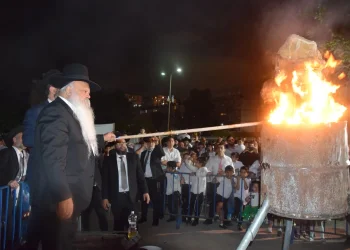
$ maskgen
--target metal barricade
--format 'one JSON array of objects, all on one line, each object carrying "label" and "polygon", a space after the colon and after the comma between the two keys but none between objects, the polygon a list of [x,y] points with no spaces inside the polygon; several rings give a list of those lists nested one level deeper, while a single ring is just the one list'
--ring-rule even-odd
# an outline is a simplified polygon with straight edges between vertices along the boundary
[{"label": "metal barricade", "polygon": [[18,188],[14,190],[7,186],[0,187],[0,220],[1,224],[0,229],[0,240],[1,244],[0,248],[1,250],[8,249],[13,249],[15,246],[23,243],[24,239],[27,229],[26,230],[27,223],[23,223],[29,218],[30,209],[29,202],[29,188],[26,183],[20,182]]}]

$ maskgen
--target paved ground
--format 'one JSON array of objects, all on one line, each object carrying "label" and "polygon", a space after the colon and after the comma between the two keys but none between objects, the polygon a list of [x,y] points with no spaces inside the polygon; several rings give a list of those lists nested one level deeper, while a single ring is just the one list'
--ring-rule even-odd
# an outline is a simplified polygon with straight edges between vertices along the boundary
[{"label": "paved ground", "polygon": [[[151,222],[151,215],[147,223],[139,225],[139,232],[142,237],[141,246],[152,245],[160,247],[165,250],[180,250],[184,249],[188,250],[205,249],[231,250],[236,249],[243,237],[244,233],[237,231],[235,226],[224,230],[220,229],[217,224],[206,226],[201,223],[195,227],[188,225],[182,224],[180,229],[176,229],[176,226],[174,222],[168,223],[163,219],[158,227],[152,227]],[[350,249],[350,247],[348,248],[344,247],[345,233],[345,226],[343,222],[337,222],[337,233],[343,234],[343,236],[326,235],[326,240],[322,242],[318,239],[319,235],[316,234],[316,240],[313,242],[298,240],[291,246],[291,250],[300,249],[330,250]],[[282,245],[282,239],[276,235],[276,230],[272,234],[266,233],[266,224],[259,232],[252,246],[247,249],[254,250],[281,249]],[[327,232],[334,232],[333,223],[327,223]],[[93,230],[97,230],[96,218],[92,218],[94,226]],[[112,217],[110,217],[110,227],[112,229]]]}]

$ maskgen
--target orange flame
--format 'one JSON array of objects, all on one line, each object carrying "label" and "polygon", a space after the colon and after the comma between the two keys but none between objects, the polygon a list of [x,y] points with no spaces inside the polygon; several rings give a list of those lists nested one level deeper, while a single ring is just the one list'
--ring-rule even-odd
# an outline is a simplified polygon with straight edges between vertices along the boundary
[{"label": "orange flame", "polygon": [[[324,55],[328,59],[326,65],[322,67],[318,62],[308,62],[304,64],[304,69],[300,71],[293,71],[291,82],[286,84],[282,90],[281,83],[288,79],[287,75],[283,71],[275,77],[275,82],[278,87],[276,95],[277,96],[276,100],[277,107],[270,113],[269,122],[276,124],[294,124],[309,123],[314,124],[336,122],[341,118],[347,108],[336,102],[332,96],[340,86],[335,85],[327,81],[322,73],[322,69],[329,68],[333,69],[342,62],[334,59],[333,55],[328,52]],[[337,77],[342,80],[345,76],[344,72]]]}]

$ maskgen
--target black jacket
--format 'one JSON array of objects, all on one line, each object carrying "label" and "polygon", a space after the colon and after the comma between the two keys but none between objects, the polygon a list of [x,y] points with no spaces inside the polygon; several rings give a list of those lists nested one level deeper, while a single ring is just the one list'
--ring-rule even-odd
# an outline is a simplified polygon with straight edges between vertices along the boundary
[{"label": "black jacket", "polygon": [[[119,189],[119,181],[116,150],[111,150],[109,156],[104,158],[102,170],[102,199],[108,199],[112,206],[118,205],[118,200],[117,200]],[[148,193],[148,189],[140,163],[139,156],[135,153],[126,153],[127,163],[127,167],[129,186],[129,192],[130,198],[132,202],[136,202],[138,192],[141,194]]]},{"label": "black jacket", "polygon": [[[42,209],[54,210],[58,202],[65,200],[72,197],[74,204],[74,212],[78,214],[88,206],[91,200],[95,169],[95,158],[92,154],[88,158],[88,148],[84,140],[79,123],[70,107],[59,97],[56,100],[46,106],[41,112],[38,118],[35,134],[34,146],[35,150],[32,168],[32,178],[27,182],[30,186],[33,206],[38,206]],[[98,136],[99,145],[104,145],[103,136]]]},{"label": "black jacket", "polygon": [[5,186],[6,184],[7,186],[10,181],[15,179],[17,174],[19,170],[19,163],[17,154],[14,148],[10,147],[11,148],[6,148],[0,151],[0,186]]},{"label": "black jacket", "polygon": [[[162,147],[159,145],[157,145],[153,150],[150,156],[150,164],[152,175],[152,179],[159,180],[163,180],[165,177],[164,171],[163,171],[161,163],[161,159],[165,154]],[[145,158],[147,154],[147,150],[144,150],[141,154],[141,164],[143,172],[145,173],[146,166],[145,159]]]}]

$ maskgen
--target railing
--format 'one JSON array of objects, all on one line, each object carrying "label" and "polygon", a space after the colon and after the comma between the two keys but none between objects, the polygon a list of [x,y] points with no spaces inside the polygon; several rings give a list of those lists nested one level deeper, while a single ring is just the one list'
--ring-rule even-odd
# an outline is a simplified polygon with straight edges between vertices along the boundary
[{"label": "railing", "polygon": [[[232,180],[226,178],[225,175],[206,175],[206,189],[203,193],[203,200],[200,209],[198,199],[199,191],[199,185],[197,185],[197,190],[196,194],[197,198],[194,205],[197,207],[192,207],[192,211],[197,211],[197,214],[190,214],[191,208],[191,199],[192,195],[191,188],[193,182],[193,178],[197,178],[197,184],[202,177],[196,177],[193,173],[171,172],[166,172],[166,174],[172,174],[172,194],[175,191],[179,191],[180,195],[178,198],[175,194],[171,196],[172,201],[171,202],[172,208],[170,209],[168,205],[168,215],[173,216],[177,218],[176,228],[180,228],[182,217],[197,219],[217,219],[216,213],[217,193],[217,187],[222,188],[218,184],[225,186],[227,181],[232,183]],[[241,188],[240,200],[242,201],[241,203],[240,210],[237,217],[237,223],[248,223],[251,221],[246,221],[242,220],[243,205],[244,201],[243,194],[243,188]],[[167,178],[164,181],[163,211],[166,211],[167,204],[169,204],[169,197],[166,193],[168,183]],[[235,191],[232,186],[232,191],[231,195],[227,198],[228,202],[232,202],[232,198],[233,200]],[[187,194],[181,193],[183,184],[187,184],[188,188]],[[188,204],[186,208],[183,206],[185,205],[181,203],[184,197],[189,201],[185,202]],[[173,213],[169,210],[174,211],[174,207],[176,205],[178,206],[177,210],[178,212],[177,214]],[[188,181],[186,183],[182,183],[181,180],[186,176]],[[223,187],[222,198],[224,202],[225,190]],[[178,183],[180,180],[180,190],[174,190],[178,188]],[[182,209],[187,209],[187,213],[182,213]],[[232,220],[230,219],[224,218],[224,221],[228,222]],[[202,215],[198,216],[198,211]],[[174,200],[176,199],[181,199],[178,201]],[[260,196],[259,198],[259,205],[260,203]],[[209,206],[209,210],[207,209]]]},{"label": "railing", "polygon": [[0,229],[0,241],[1,245],[0,248],[1,250],[8,249],[13,249],[14,247],[23,243],[26,234],[27,228],[27,220],[29,217],[30,210],[29,201],[29,188],[26,183],[20,182],[18,188],[13,190],[8,186],[0,187],[0,220],[1,224]]},{"label": "railing", "polygon": [[[187,213],[183,213],[182,209],[185,208],[181,202],[185,194],[190,201],[192,196],[191,191],[191,178],[188,178],[189,180],[188,184],[189,186],[187,194],[181,193],[180,197],[171,196],[166,196],[167,183],[167,179],[165,179],[164,184],[164,189],[163,206],[164,212],[167,211],[167,206],[166,206],[169,202],[169,197],[173,199],[171,203],[172,205],[172,209],[173,211],[176,204],[178,207],[178,214],[172,213],[168,210],[168,212],[164,214],[176,217],[176,228],[179,229],[182,223],[182,219],[183,217],[203,219],[215,219],[216,209],[217,195],[215,195],[217,190],[217,185],[211,185],[213,195],[211,200],[208,199],[208,181],[215,177],[216,178],[223,178],[223,183],[230,180],[222,176],[218,176],[208,175],[206,179],[207,181],[207,189],[203,193],[203,201],[201,209],[197,206],[200,204],[196,201],[195,205],[197,209],[191,209],[194,211],[200,211],[200,216],[197,214],[190,214],[190,207],[192,203],[188,202]],[[298,223],[298,226],[293,227],[293,235],[294,237],[294,229],[299,229],[299,231],[306,231],[311,232],[330,235],[334,235],[349,236],[348,228],[349,229],[347,221],[344,225],[344,228],[339,228],[337,225],[338,222],[343,220],[332,220],[332,222],[328,221],[323,221],[322,226],[323,230],[319,231],[315,230],[315,226],[308,226],[306,230],[301,230],[302,226]],[[172,172],[166,172],[172,175],[172,191],[174,192],[175,183],[175,179],[176,175],[181,179],[182,177],[187,176],[194,177],[192,173]],[[249,220],[244,220],[242,217],[243,207],[243,203],[242,201],[236,222],[242,224],[246,224],[248,228],[253,218]],[[283,218],[279,218],[282,222],[281,226],[274,223],[276,219],[273,219],[273,228],[285,228],[285,222]],[[210,203],[213,203],[212,208],[212,214],[214,214],[214,218],[208,215],[210,211],[207,209]],[[326,232],[326,224],[330,225],[328,224],[333,222],[333,232],[329,231],[330,227]],[[223,222],[229,222],[232,220],[229,218],[224,218]],[[262,202],[261,197],[259,194],[259,204],[263,203]],[[180,202],[175,202],[174,199],[179,197]],[[242,192],[241,193],[241,197],[238,197],[243,201],[243,196]],[[234,195],[235,190],[232,188],[232,192]],[[261,181],[258,179],[252,179],[252,180]],[[181,187],[182,191],[182,185],[180,181]],[[243,190],[241,187],[241,192]],[[261,190],[261,187],[258,188]],[[231,199],[232,197],[228,198]]]}]

